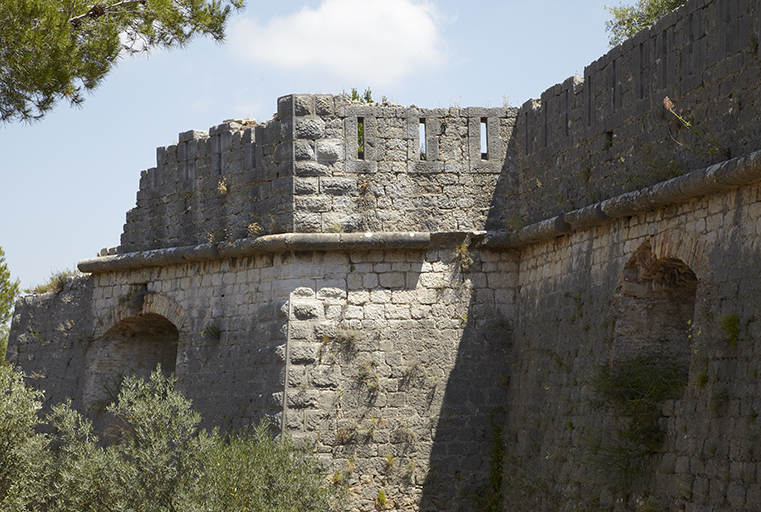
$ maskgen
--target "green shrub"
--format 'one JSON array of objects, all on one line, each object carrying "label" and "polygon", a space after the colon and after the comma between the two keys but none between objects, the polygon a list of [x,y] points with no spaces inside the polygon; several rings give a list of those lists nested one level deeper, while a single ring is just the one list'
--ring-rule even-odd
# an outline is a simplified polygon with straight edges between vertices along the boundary
[{"label": "green shrub", "polygon": [[327,485],[320,463],[306,446],[297,447],[288,437],[281,438],[279,443],[274,442],[268,424],[264,422],[253,428],[222,438],[215,434],[213,448],[205,454],[204,461],[206,471],[202,489],[211,497],[211,509],[220,511],[245,510],[269,512],[282,511],[317,512],[334,510],[338,491],[334,485]]},{"label": "green shrub", "polygon": [[202,417],[190,408],[192,403],[174,389],[175,378],[165,377],[158,368],[147,382],[128,375],[121,386],[118,401],[107,408],[113,419],[105,444],[94,435],[91,423],[72,408],[70,402],[53,407],[48,419],[55,433],[50,437],[34,433],[42,394],[25,389],[21,376],[6,368],[0,370],[0,510],[43,510],[53,512],[93,512],[105,510],[170,512],[175,511],[202,511],[254,510],[268,512],[333,510],[337,505],[340,490],[328,483],[319,464],[310,450],[296,447],[286,436],[276,443],[266,423],[238,434],[223,436],[216,430],[210,433],[197,429]]},{"label": "green shrub", "polygon": [[687,378],[687,368],[668,355],[659,352],[637,356],[618,362],[611,366],[606,365],[600,366],[592,379],[591,384],[597,398],[596,404],[612,410],[621,415],[632,418],[644,418],[657,413],[657,406],[666,399],[678,397],[686,386]]},{"label": "green shrub", "polygon": [[0,510],[6,511],[25,510],[35,493],[35,476],[40,474],[46,466],[48,437],[35,432],[35,428],[38,424],[38,412],[41,407],[42,393],[28,388],[24,385],[23,375],[12,370],[10,366],[0,364]]},{"label": "green shrub", "polygon": [[53,272],[47,281],[32,288],[27,288],[22,291],[26,293],[37,294],[42,294],[50,292],[58,293],[62,291],[68,277],[82,275],[78,270],[66,269],[65,270]]},{"label": "green shrub", "polygon": [[7,347],[9,335],[9,327],[4,324],[0,326],[0,366],[8,364],[6,360]]},{"label": "green shrub", "polygon": [[612,15],[612,19],[606,22],[606,30],[609,34],[609,41],[611,46],[617,45],[634,35],[639,31],[654,23],[660,18],[666,14],[684,4],[686,0],[637,0],[636,5],[621,5],[617,7],[603,6]]}]

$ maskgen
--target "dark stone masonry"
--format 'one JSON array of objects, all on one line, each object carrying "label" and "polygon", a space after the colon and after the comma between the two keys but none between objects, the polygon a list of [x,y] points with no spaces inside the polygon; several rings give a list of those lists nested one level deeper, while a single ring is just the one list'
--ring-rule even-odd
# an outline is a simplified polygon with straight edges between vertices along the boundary
[{"label": "dark stone masonry", "polygon": [[178,377],[178,385],[204,417],[204,425],[230,429],[268,418],[276,429],[313,443],[330,474],[349,483],[352,511],[559,511],[728,511],[761,510],[761,347],[761,182],[761,0],[692,0],[586,67],[583,77],[572,77],[518,108],[424,108],[354,103],[341,95],[292,95],[279,98],[276,117],[261,124],[245,119],[181,133],[177,144],[157,149],[157,166],[142,173],[136,207],[129,211],[120,244],[78,264],[83,276],[69,279],[62,291],[17,300],[7,355],[53,403],[69,397],[98,424],[110,383],[126,372],[145,375],[159,363]]}]

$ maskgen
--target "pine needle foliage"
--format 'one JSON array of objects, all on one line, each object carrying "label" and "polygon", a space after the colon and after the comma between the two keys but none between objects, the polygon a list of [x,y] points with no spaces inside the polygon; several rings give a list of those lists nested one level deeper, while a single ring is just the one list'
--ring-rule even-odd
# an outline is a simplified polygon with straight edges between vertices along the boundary
[{"label": "pine needle foliage", "polygon": [[104,79],[122,55],[147,53],[156,48],[170,49],[183,47],[197,35],[209,36],[218,42],[224,39],[226,22],[233,11],[243,8],[244,0],[110,0],[104,3],[93,3],[89,0],[3,0],[0,4],[0,122],[31,121],[40,119],[60,101],[67,100],[73,106],[81,105],[84,99],[83,93],[94,90]]},{"label": "pine needle foliage", "polygon": [[0,247],[0,365],[4,364],[6,352],[9,332],[7,324],[11,317],[13,311],[15,299],[19,292],[19,280],[12,280],[10,271],[5,261],[5,252]]},{"label": "pine needle foliage", "polygon": [[15,299],[19,292],[19,280],[11,280],[11,273],[5,261],[5,252],[0,247],[0,324],[6,323],[11,317]]}]

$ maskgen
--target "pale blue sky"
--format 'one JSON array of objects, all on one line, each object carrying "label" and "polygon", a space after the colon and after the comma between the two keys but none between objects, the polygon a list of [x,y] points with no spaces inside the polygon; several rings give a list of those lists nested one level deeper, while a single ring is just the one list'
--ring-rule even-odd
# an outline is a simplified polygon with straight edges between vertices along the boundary
[{"label": "pale blue sky", "polygon": [[501,106],[506,101],[517,106],[578,72],[608,51],[603,0],[470,0],[466,2],[451,0],[330,0],[259,2],[248,0],[247,9],[233,18],[225,46],[199,39],[183,50],[153,53],[149,58],[124,58],[102,86],[86,99],[81,110],[61,104],[40,123],[0,126],[0,174],[2,181],[0,240],[12,273],[26,287],[45,281],[52,271],[73,268],[79,260],[95,256],[99,248],[118,245],[126,211],[134,206],[140,171],[155,166],[155,148],[176,142],[179,132],[195,129],[205,130],[230,118],[253,117],[265,122],[276,111],[277,97],[292,93],[338,93],[370,86],[376,99],[384,95],[396,103],[425,107],[472,106]]}]

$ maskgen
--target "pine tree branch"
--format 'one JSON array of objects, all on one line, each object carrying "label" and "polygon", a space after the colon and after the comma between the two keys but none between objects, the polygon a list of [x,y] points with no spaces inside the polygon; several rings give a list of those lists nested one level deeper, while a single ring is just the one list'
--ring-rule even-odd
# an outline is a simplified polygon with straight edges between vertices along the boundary
[{"label": "pine tree branch", "polygon": [[108,6],[104,6],[100,4],[93,5],[86,13],[70,18],[69,21],[75,28],[79,26],[85,18],[98,18],[106,14],[113,9],[126,5],[137,4],[145,4],[147,0],[123,0]]}]

